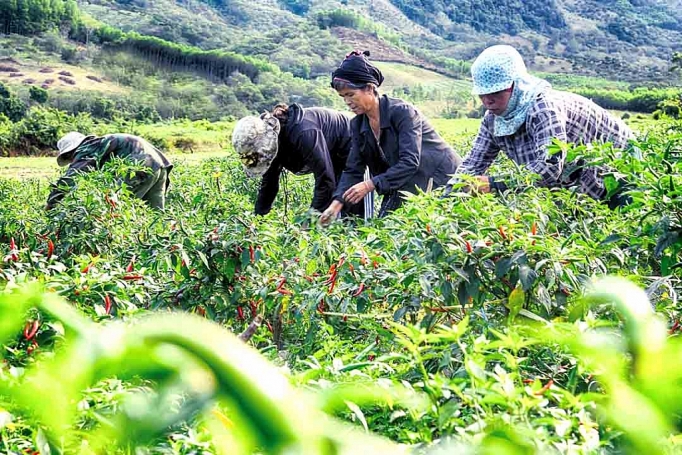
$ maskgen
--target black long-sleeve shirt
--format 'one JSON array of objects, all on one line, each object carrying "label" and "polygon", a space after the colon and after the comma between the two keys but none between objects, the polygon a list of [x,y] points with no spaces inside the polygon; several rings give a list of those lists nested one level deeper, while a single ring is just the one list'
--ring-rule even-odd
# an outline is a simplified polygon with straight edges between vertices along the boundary
[{"label": "black long-sleeve shirt", "polygon": [[333,198],[343,203],[343,194],[353,185],[362,182],[366,165],[373,176],[372,180],[378,193],[384,195],[401,190],[415,192],[417,188],[426,189],[429,179],[433,178],[433,188],[444,185],[462,162],[461,158],[438,134],[423,115],[412,105],[402,100],[382,95],[380,99],[380,138],[376,140],[366,115],[358,115],[351,121],[352,141],[352,149]]},{"label": "black long-sleeve shirt", "polygon": [[351,148],[350,118],[342,113],[324,108],[303,108],[297,104],[289,106],[289,119],[279,135],[279,146],[277,155],[263,176],[255,207],[256,214],[266,214],[270,211],[275,198],[279,190],[279,178],[283,168],[299,175],[313,173],[315,178],[315,186],[311,207],[321,212],[330,204],[340,176],[343,170]]}]

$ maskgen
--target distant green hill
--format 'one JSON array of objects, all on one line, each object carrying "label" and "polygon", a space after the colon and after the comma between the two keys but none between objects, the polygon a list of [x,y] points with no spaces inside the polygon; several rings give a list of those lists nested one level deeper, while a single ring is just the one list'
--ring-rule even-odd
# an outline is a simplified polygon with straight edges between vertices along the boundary
[{"label": "distant green hill", "polygon": [[[352,44],[336,34],[334,26],[342,25],[381,39],[423,61],[443,64],[442,58],[471,61],[486,45],[503,42],[512,44],[519,48],[531,66],[552,72],[565,72],[645,83],[665,83],[669,77],[667,70],[672,52],[682,50],[682,10],[678,3],[659,0],[573,0],[371,0],[177,0],[91,0],[80,5],[83,11],[108,24],[174,41],[212,49],[219,48],[266,57],[286,70],[303,77],[314,76],[328,71]],[[333,20],[320,30],[321,17],[329,18],[332,12]]]}]

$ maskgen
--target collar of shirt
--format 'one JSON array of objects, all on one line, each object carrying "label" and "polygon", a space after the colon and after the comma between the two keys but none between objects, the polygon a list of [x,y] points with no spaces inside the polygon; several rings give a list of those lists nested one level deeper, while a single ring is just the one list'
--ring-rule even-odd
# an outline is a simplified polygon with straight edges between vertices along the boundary
[{"label": "collar of shirt", "polygon": [[[390,128],[390,101],[386,95],[382,95],[379,99],[380,121],[380,129]],[[364,134],[373,134],[369,122],[369,118],[366,114],[362,114],[363,117],[360,131]]]}]

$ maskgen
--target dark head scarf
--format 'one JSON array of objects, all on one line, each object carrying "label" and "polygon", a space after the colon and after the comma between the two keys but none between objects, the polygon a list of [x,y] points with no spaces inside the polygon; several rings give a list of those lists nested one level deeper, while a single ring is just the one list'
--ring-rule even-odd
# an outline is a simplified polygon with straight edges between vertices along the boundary
[{"label": "dark head scarf", "polygon": [[332,74],[332,87],[334,87],[334,80],[341,80],[356,85],[360,86],[368,84],[373,84],[378,87],[382,84],[384,78],[380,70],[369,62],[367,58],[370,54],[369,50],[362,52],[355,50],[348,54],[341,64]]}]

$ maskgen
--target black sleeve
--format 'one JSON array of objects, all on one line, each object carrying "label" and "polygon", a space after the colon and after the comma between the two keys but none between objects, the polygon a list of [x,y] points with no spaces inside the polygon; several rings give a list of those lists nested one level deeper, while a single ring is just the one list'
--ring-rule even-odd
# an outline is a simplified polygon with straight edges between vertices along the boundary
[{"label": "black sleeve", "polygon": [[258,215],[264,215],[270,212],[273,203],[279,190],[279,179],[282,168],[282,166],[280,162],[276,157],[268,169],[263,175],[255,206],[255,213]]},{"label": "black sleeve", "polygon": [[74,161],[69,167],[66,172],[53,186],[47,200],[47,207],[50,209],[59,203],[64,197],[66,193],[72,189],[75,184],[75,180],[76,174],[88,172],[96,168],[96,159],[91,158]]},{"label": "black sleeve", "polygon": [[366,165],[360,152],[358,142],[358,137],[354,135],[352,139],[351,148],[344,170],[340,178],[334,194],[333,199],[337,200],[344,203],[343,194],[352,186],[363,181]]},{"label": "black sleeve", "polygon": [[391,191],[400,189],[406,185],[418,170],[421,158],[422,146],[422,120],[416,110],[409,106],[405,106],[394,114],[395,118],[393,121],[398,131],[398,162],[387,169],[387,171],[372,178],[378,194],[385,194]]},{"label": "black sleeve", "polygon": [[305,163],[309,166],[315,177],[315,185],[313,198],[311,207],[319,211],[323,211],[331,202],[333,193],[336,188],[336,179],[330,154],[322,131],[318,130],[310,130],[301,133],[295,145],[296,145],[302,155]]}]

